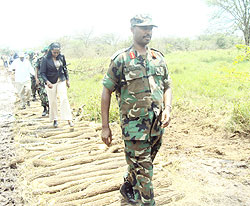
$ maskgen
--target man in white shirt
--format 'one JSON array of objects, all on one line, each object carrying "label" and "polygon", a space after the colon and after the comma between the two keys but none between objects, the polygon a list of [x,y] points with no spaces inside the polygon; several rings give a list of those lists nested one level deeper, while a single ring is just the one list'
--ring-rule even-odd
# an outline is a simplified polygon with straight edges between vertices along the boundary
[{"label": "man in white shirt", "polygon": [[19,56],[19,58],[14,61],[11,65],[11,70],[14,71],[15,71],[15,81],[17,92],[20,98],[21,102],[21,108],[24,109],[26,108],[26,103],[29,107],[30,105],[31,87],[31,83],[30,74],[34,75],[34,70],[29,61],[30,60],[25,59],[24,57],[24,53],[20,53]]}]

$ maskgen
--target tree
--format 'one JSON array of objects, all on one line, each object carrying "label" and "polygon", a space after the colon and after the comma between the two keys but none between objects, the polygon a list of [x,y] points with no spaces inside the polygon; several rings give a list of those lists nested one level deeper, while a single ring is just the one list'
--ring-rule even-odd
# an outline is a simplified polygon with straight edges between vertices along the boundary
[{"label": "tree", "polygon": [[10,55],[11,54],[11,50],[7,47],[5,48],[0,48],[0,57],[2,54],[6,55]]},{"label": "tree", "polygon": [[104,44],[111,45],[109,46],[114,46],[118,44],[119,40],[120,37],[112,33],[107,33],[103,35],[99,38],[99,41]]},{"label": "tree", "polygon": [[93,33],[93,29],[89,30],[91,31],[84,31],[82,32],[78,35],[77,35],[76,39],[81,40],[86,48],[88,48],[90,45],[91,40]]},{"label": "tree", "polygon": [[218,18],[222,19],[221,18],[229,20],[230,24],[231,22],[235,28],[243,33],[245,44],[248,45],[250,44],[250,0],[207,0],[205,1],[209,4],[208,5],[214,6],[218,8],[218,12],[217,12],[215,17]]}]

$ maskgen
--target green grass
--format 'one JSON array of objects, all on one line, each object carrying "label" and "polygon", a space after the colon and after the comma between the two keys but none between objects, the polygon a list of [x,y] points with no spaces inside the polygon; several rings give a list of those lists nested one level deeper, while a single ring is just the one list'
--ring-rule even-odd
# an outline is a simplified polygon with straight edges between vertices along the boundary
[{"label": "green grass", "polygon": [[242,131],[249,134],[250,132],[250,103],[249,101],[247,102],[237,102],[235,103],[231,119],[229,123],[229,128],[234,131]]},{"label": "green grass", "polygon": [[[179,107],[183,105],[184,109],[191,109],[193,108],[188,108],[187,103],[188,102],[189,107],[202,108],[207,112],[219,113],[223,114],[226,119],[230,119],[228,127],[232,130],[246,130],[246,126],[243,124],[239,127],[232,126],[232,124],[237,125],[241,122],[240,117],[244,116],[247,119],[247,113],[250,109],[249,104],[241,105],[240,109],[238,106],[238,102],[249,102],[250,96],[249,90],[250,72],[249,74],[250,62],[245,61],[237,64],[233,63],[235,58],[238,54],[237,50],[218,50],[216,51],[200,51],[171,54],[167,55],[166,57],[173,82],[174,100],[173,104]],[[239,116],[236,115],[239,111],[243,114]],[[245,119],[244,123],[248,123]],[[184,105],[183,102],[187,102]]]},{"label": "green grass", "polygon": [[[172,80],[173,96],[173,106],[176,110],[185,111],[191,111],[195,108],[208,113],[223,114],[227,120],[229,119],[227,127],[233,130],[242,130],[246,131],[246,125],[249,121],[250,117],[249,112],[250,108],[250,104],[242,104],[249,101],[250,97],[249,87],[250,75],[249,71],[250,65],[249,61],[234,64],[236,56],[239,55],[239,50],[233,50],[200,51],[186,52],[182,52],[170,53],[165,56]],[[71,60],[70,70],[71,87],[69,94],[71,105],[76,108],[84,106],[85,119],[99,121],[100,119],[100,101],[102,89],[102,79],[108,68],[109,62],[109,57],[106,58],[86,59],[77,59]],[[119,117],[117,103],[113,95],[110,111],[110,121],[119,121]]]},{"label": "green grass", "polygon": [[[69,67],[70,73],[70,77],[71,87],[68,91],[69,99],[70,99],[70,103],[75,110],[79,108],[83,108],[83,113],[84,119],[94,121],[100,121],[101,113],[101,104],[102,82],[103,78],[109,63],[109,58],[100,58],[96,59],[77,59],[69,61],[72,62]],[[116,102],[115,97],[112,97],[110,111],[110,121],[114,122],[119,120],[118,106]]]}]

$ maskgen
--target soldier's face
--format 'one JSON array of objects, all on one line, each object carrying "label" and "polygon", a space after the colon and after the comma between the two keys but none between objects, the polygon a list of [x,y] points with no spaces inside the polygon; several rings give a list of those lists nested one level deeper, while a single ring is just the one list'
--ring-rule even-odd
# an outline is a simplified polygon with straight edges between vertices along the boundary
[{"label": "soldier's face", "polygon": [[143,46],[147,45],[150,41],[152,37],[152,32],[153,26],[133,26],[131,30],[133,34],[133,38],[136,43],[142,46]]}]

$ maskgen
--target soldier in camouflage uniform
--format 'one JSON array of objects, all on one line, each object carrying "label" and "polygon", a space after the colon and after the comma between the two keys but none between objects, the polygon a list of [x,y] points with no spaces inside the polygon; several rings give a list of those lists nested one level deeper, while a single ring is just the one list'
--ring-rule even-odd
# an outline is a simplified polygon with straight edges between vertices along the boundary
[{"label": "soldier in camouflage uniform", "polygon": [[[31,75],[31,84],[32,98],[33,96],[32,101],[36,101],[36,95],[37,89],[36,80],[34,75]],[[35,55],[34,57],[35,53],[32,51],[30,51],[28,52],[29,60],[33,68],[35,67]]]},{"label": "soldier in camouflage uniform", "polygon": [[153,171],[153,162],[158,151],[162,143],[162,136],[164,132],[164,127],[168,126],[170,119],[172,97],[172,93],[170,85],[170,78],[166,64],[163,55],[157,50],[148,48],[147,45],[151,40],[153,27],[155,27],[150,16],[146,15],[138,15],[131,19],[131,29],[133,36],[133,45],[113,55],[108,71],[103,80],[103,89],[101,106],[102,112],[102,139],[105,144],[110,146],[112,139],[112,133],[109,126],[109,110],[111,93],[115,91],[119,106],[122,132],[122,137],[125,144],[125,155],[128,168],[124,178],[124,182],[120,189],[121,195],[131,204],[139,204],[143,206],[151,206],[155,205],[152,181]]},{"label": "soldier in camouflage uniform", "polygon": [[38,57],[38,58],[35,65],[35,78],[38,92],[41,102],[41,107],[42,105],[44,109],[42,115],[43,116],[47,116],[45,115],[49,113],[49,103],[47,93],[45,87],[45,83],[43,79],[40,74],[40,65],[43,58],[47,53],[49,48],[47,47],[46,47],[40,52],[45,53],[42,56]]}]

